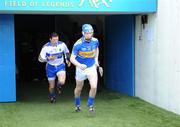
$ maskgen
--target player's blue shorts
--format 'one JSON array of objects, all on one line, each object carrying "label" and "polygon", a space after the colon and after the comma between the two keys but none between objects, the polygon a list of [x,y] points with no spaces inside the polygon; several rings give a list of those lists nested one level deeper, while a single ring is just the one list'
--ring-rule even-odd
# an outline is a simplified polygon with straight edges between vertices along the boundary
[{"label": "player's blue shorts", "polygon": [[48,80],[55,80],[55,79],[59,72],[65,71],[65,64],[64,63],[57,66],[55,66],[48,64],[46,66],[46,73]]}]

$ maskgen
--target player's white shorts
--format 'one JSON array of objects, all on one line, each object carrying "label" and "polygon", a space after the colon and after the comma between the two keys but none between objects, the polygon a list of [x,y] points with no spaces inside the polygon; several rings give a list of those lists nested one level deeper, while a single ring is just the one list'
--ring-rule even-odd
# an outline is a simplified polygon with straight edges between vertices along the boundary
[{"label": "player's white shorts", "polygon": [[91,67],[87,68],[84,70],[81,69],[76,67],[76,77],[75,75],[76,80],[81,81],[86,80],[88,75],[92,74],[96,74],[97,76],[97,70],[95,65],[94,65]]}]

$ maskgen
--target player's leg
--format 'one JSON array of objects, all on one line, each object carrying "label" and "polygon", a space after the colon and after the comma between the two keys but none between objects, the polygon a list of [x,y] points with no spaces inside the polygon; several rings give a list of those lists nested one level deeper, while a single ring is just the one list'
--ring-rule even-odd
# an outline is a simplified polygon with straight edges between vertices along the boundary
[{"label": "player's leg", "polygon": [[57,87],[58,94],[62,93],[61,92],[61,89],[62,87],[65,83],[66,77],[65,64],[62,64],[58,66],[56,70],[57,74],[56,74],[58,78],[58,81],[56,85]]},{"label": "player's leg", "polygon": [[87,78],[83,70],[82,70],[78,68],[76,68],[76,78],[75,76],[76,80],[76,86],[74,90],[75,105],[76,108],[75,111],[78,112],[81,110],[80,107],[81,101],[80,97],[82,89],[84,84],[84,80]]},{"label": "player's leg", "polygon": [[89,67],[87,78],[88,76],[88,78],[90,85],[89,97],[87,102],[87,106],[88,106],[90,111],[94,111],[94,107],[93,109],[94,104],[94,100],[96,95],[97,89],[97,83],[98,79],[97,74],[97,70],[95,66],[94,66],[90,68]]},{"label": "player's leg", "polygon": [[46,68],[46,74],[48,79],[49,85],[49,94],[50,102],[53,103],[56,101],[56,96],[55,91],[54,87],[55,89],[55,76],[56,78],[55,72],[55,68],[52,66],[51,65],[47,65]]},{"label": "player's leg", "polygon": [[51,103],[55,103],[56,101],[55,87],[55,79],[53,80],[48,80],[49,84],[49,95],[50,101]]},{"label": "player's leg", "polygon": [[60,71],[57,73],[58,81],[57,86],[58,94],[61,94],[61,89],[64,84],[65,84],[66,76],[66,72],[64,71]]},{"label": "player's leg", "polygon": [[76,86],[74,90],[75,106],[75,111],[78,112],[82,109],[80,107],[81,103],[81,99],[80,98],[82,89],[84,85],[84,81],[85,80],[81,81],[76,80]]}]

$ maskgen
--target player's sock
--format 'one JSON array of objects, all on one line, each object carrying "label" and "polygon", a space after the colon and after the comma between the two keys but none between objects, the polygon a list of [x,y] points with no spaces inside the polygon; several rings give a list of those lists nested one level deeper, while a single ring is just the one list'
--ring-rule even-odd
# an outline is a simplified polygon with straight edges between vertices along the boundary
[{"label": "player's sock", "polygon": [[56,85],[57,87],[57,91],[60,96],[61,93],[62,86],[58,81]]},{"label": "player's sock", "polygon": [[50,90],[49,95],[50,101],[51,103],[55,103],[56,101],[56,95],[54,91],[55,90],[51,91]]},{"label": "player's sock", "polygon": [[62,88],[62,86],[60,82],[56,82],[58,83],[56,84],[58,88]]},{"label": "player's sock", "polygon": [[87,106],[90,107],[94,105],[94,99],[96,98],[92,97],[89,97],[87,102]]},{"label": "player's sock", "polygon": [[76,112],[80,112],[81,110],[80,104],[81,102],[80,97],[75,97],[75,107],[76,105],[75,110]]},{"label": "player's sock", "polygon": [[80,103],[81,103],[80,97],[75,97],[75,105],[76,107],[80,107]]},{"label": "player's sock", "polygon": [[56,96],[54,89],[51,89],[49,92],[49,97],[51,98]]}]

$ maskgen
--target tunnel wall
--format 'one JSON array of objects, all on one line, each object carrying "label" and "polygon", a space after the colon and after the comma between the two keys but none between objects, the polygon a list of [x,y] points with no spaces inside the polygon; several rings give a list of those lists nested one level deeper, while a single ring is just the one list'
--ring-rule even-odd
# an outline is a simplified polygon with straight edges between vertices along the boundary
[{"label": "tunnel wall", "polygon": [[108,88],[119,92],[127,94],[131,96],[134,96],[134,68],[134,28],[134,16],[132,15],[113,15],[111,16],[107,16],[106,21],[106,34],[105,39],[106,37],[105,48],[105,83]]},{"label": "tunnel wall", "polygon": [[3,102],[16,101],[16,88],[15,71],[15,48],[14,29],[14,15],[0,15],[0,53],[0,102]]}]

